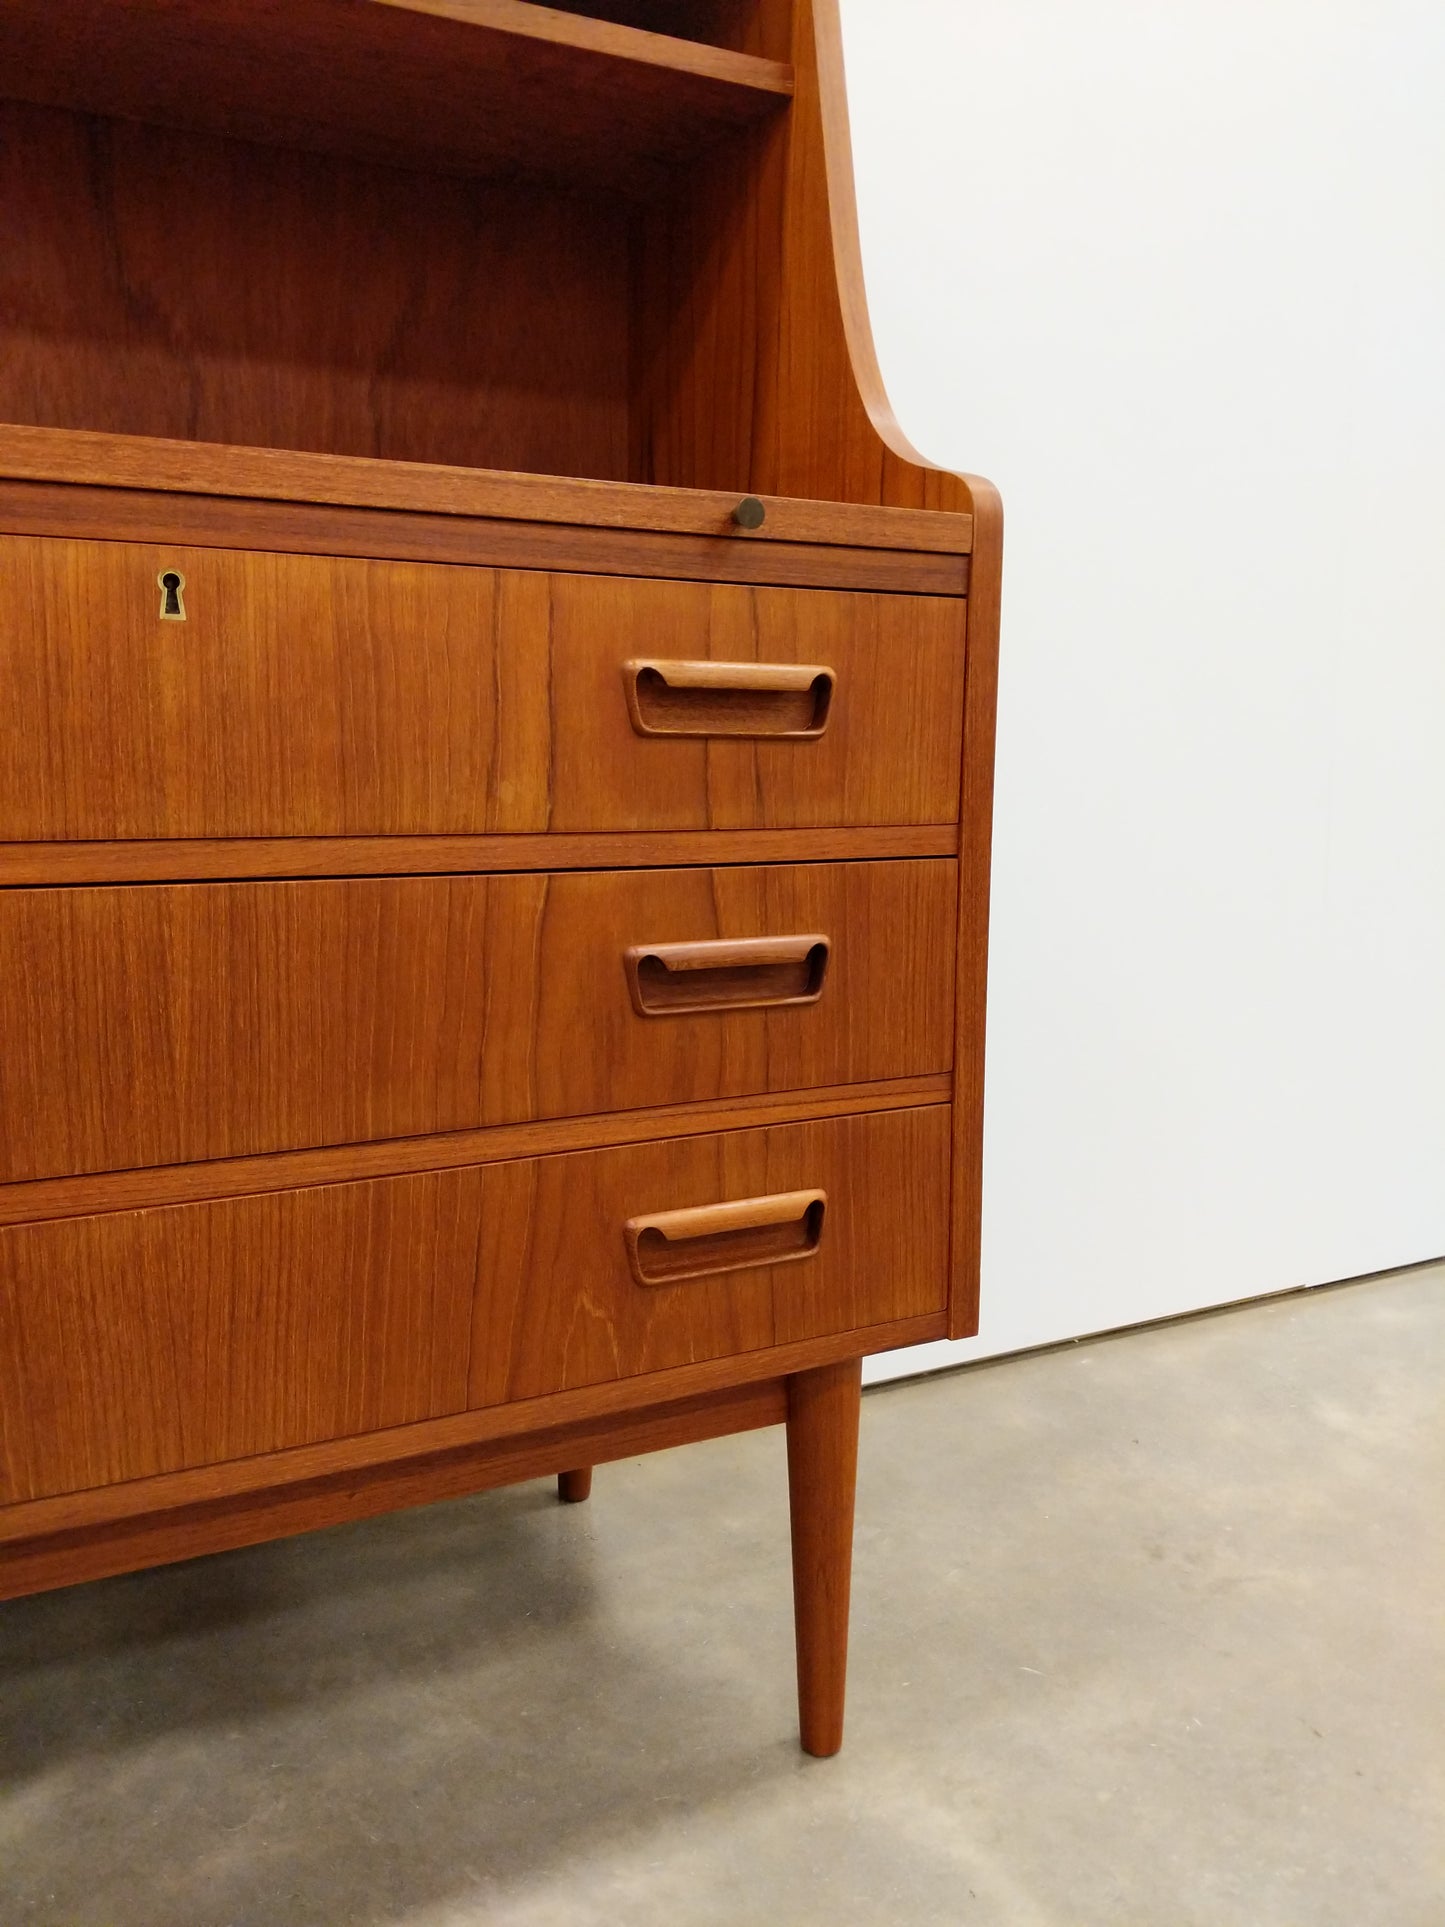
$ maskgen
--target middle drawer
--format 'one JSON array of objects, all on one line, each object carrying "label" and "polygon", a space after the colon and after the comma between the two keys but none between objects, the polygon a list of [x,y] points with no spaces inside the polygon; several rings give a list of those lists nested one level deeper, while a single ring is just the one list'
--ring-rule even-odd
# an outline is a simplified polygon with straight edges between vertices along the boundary
[{"label": "middle drawer", "polygon": [[950,859],[788,866],[6,890],[0,901],[0,1182],[166,1164],[947,1071],[951,1067],[956,867]]}]

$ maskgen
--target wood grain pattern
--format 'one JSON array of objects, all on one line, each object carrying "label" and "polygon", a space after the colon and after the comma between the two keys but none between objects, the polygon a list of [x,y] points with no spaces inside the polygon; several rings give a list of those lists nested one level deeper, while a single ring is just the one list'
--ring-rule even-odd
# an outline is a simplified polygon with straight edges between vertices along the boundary
[{"label": "wood grain pattern", "polygon": [[786,104],[792,81],[787,65],[511,0],[229,0],[71,0],[61,9],[39,0],[9,0],[0,19],[0,59],[10,91],[22,98],[174,127],[211,130],[253,141],[471,173],[540,179],[571,188],[582,182],[623,194],[657,192],[691,154]]},{"label": "wood grain pattern", "polygon": [[956,824],[806,831],[780,830],[613,833],[506,834],[475,837],[308,838],[0,843],[0,885],[154,882],[185,880],[501,872],[777,862],[794,858],[839,862],[954,856],[959,844]]},{"label": "wood grain pattern", "polygon": [[7,104],[0,105],[0,418],[43,426],[329,451],[342,455],[626,477],[628,282],[625,214],[614,205],[575,206],[543,190],[480,185]]},{"label": "wood grain pattern", "polygon": [[[927,1314],[945,1302],[947,1118],[942,1108],[901,1111],[488,1167],[470,1384],[472,1405],[504,1403],[631,1373],[658,1371],[695,1360],[757,1351],[811,1336]],[[642,1288],[632,1278],[622,1231],[627,1220],[711,1203],[817,1188],[828,1196],[827,1232],[808,1261]]]},{"label": "wood grain pattern", "polygon": [[[433,1503],[549,1474],[583,1454],[597,1464],[781,1422],[785,1411],[783,1382],[775,1379],[720,1389],[667,1405],[619,1413],[515,1437],[480,1441],[428,1456],[369,1464],[299,1484],[211,1497],[165,1511],[132,1514],[56,1532],[38,1533],[0,1543],[0,1600],[313,1530],[403,1507]],[[576,1500],[591,1472],[559,1471],[565,1498]],[[55,1502],[10,1510],[32,1516]]]},{"label": "wood grain pattern", "polygon": [[577,571],[607,575],[657,575],[685,580],[953,596],[967,592],[969,565],[967,555],[789,542],[731,544],[709,535],[610,530],[472,517],[219,498],[58,484],[0,482],[0,530],[21,534],[93,537],[100,539],[450,563]]},{"label": "wood grain pattern", "polygon": [[[523,1399],[937,1311],[944,1305],[948,1132],[942,1107],[212,1203],[6,1229],[0,1240],[0,1504],[17,1502],[406,1423],[453,1409]],[[621,1226],[639,1211],[801,1186],[813,1180],[829,1191],[828,1237],[810,1262],[642,1291],[629,1273]],[[458,1324],[476,1282],[471,1354]]]},{"label": "wood grain pattern", "polygon": [[[890,410],[867,325],[835,0],[584,0],[550,12],[516,0],[15,0],[0,19],[4,91],[55,104],[0,109],[0,488],[0,617],[9,679],[0,717],[0,881],[77,886],[0,892],[0,1103],[14,1173],[192,1158],[0,1185],[0,1549],[0,1597],[549,1472],[579,1497],[594,1462],[788,1416],[803,1744],[830,1753],[841,1735],[859,1354],[976,1328],[989,836],[1001,541],[995,492],[924,464]],[[810,742],[637,737],[620,668],[630,658],[827,666],[838,674],[822,735]],[[660,947],[695,963],[724,1011],[640,1015],[620,957]],[[763,1009],[700,942],[790,936]],[[186,621],[158,620],[157,574],[184,574]],[[186,132],[87,118],[86,109],[186,125]],[[742,494],[763,498],[760,529],[730,520]]]},{"label": "wood grain pattern", "polygon": [[583,1117],[250,1157],[0,1184],[0,1226],[287,1190],[296,1188],[647,1141],[660,1136],[682,1136],[949,1102],[954,1085],[951,1072],[836,1087],[600,1113]]},{"label": "wood grain pattern", "polygon": [[467,1327],[477,1260],[481,1198],[475,1173],[434,1173],[370,1185],[341,1187],[8,1229],[0,1240],[0,1504],[397,1425],[457,1410],[466,1403]]},{"label": "wood grain pattern", "polygon": [[695,170],[685,190],[644,218],[636,325],[646,346],[635,362],[632,472],[680,485],[805,493],[969,513],[972,543],[962,809],[957,1061],[950,1332],[960,1338],[978,1329],[988,908],[1002,527],[998,493],[984,480],[940,474],[909,443],[889,402],[873,343],[862,275],[837,0],[799,0],[790,10],[796,101],[788,118]]},{"label": "wood grain pattern", "polygon": [[861,1362],[855,1358],[791,1376],[787,1381],[787,1442],[800,1735],[804,1750],[821,1758],[839,1751],[843,1736],[853,1530],[861,1391]]},{"label": "wood grain pattern", "polygon": [[253,1500],[262,1493],[338,1480],[364,1483],[370,1471],[403,1468],[481,1444],[524,1441],[543,1433],[649,1410],[660,1404],[707,1398],[840,1360],[933,1340],[942,1335],[947,1317],[939,1312],[780,1346],[761,1352],[703,1361],[632,1380],[615,1380],[534,1400],[463,1413],[368,1434],[13,1505],[0,1507],[0,1549],[62,1534],[114,1527],[133,1517],[188,1509],[230,1499]]},{"label": "wood grain pattern", "polygon": [[[890,599],[770,590],[700,589],[621,578],[553,590],[549,629],[557,750],[550,828],[740,828],[763,824],[800,827],[954,820],[957,813],[957,751],[961,726],[962,608],[958,602],[920,597]],[[650,655],[829,665],[836,676],[826,734],[814,742],[636,737],[627,714],[615,638],[646,636]]]},{"label": "wood grain pattern", "polygon": [[635,360],[632,472],[655,482],[967,513],[968,485],[926,463],[905,439],[888,403],[869,335],[858,248],[836,0],[796,0],[791,17],[795,96],[791,113],[698,162],[674,197],[643,215],[636,321],[642,348]]},{"label": "wood grain pattern", "polygon": [[744,531],[733,519],[737,493],[452,466],[434,462],[400,461],[0,422],[0,475],[12,479],[98,485],[111,490],[197,494],[443,515],[720,537],[732,551],[773,544],[817,544],[963,555],[971,545],[971,523],[968,515],[777,497],[765,498],[763,525]]},{"label": "wood grain pattern", "polygon": [[[0,712],[0,834],[9,839],[457,833],[837,826],[956,820],[963,681],[963,607],[957,602],[450,567],[0,536],[0,632],[6,634],[10,696]],[[825,737],[816,742],[638,738],[629,719],[622,669],[644,639],[656,655],[828,664],[838,677]],[[160,622],[157,575],[170,568],[186,575],[186,622]]]},{"label": "wood grain pattern", "polygon": [[[0,1010],[0,1182],[466,1130],[497,1124],[939,1072],[951,1067],[956,865],[935,862],[621,872],[6,891],[0,897],[0,980],[12,987]],[[827,992],[814,1003],[676,1013],[656,1022],[638,1015],[629,990],[625,954],[633,944],[819,930],[832,942]]]}]

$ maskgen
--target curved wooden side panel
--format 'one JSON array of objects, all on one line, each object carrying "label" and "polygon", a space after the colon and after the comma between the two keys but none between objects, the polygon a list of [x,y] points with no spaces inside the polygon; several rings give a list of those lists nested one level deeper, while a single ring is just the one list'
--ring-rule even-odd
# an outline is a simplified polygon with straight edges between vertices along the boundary
[{"label": "curved wooden side panel", "polygon": [[[798,0],[799,20],[812,11],[813,60],[798,55],[806,118],[817,118],[825,166],[827,212],[841,321],[852,378],[869,427],[884,446],[880,502],[968,512],[973,507],[966,479],[941,469],[918,452],[901,427],[888,396],[877,357],[864,280],[839,5],[839,0]],[[806,178],[797,183],[800,203],[809,183]],[[855,424],[849,424],[855,437],[861,434]]]},{"label": "curved wooden side panel", "polygon": [[838,0],[794,0],[788,32],[796,88],[790,112],[714,153],[682,179],[673,197],[641,220],[635,265],[632,479],[667,485],[968,513],[974,504],[972,484],[925,461],[901,430],[882,382],[868,316],[861,264]]},{"label": "curved wooden side panel", "polygon": [[903,434],[886,393],[874,345],[863,278],[838,0],[795,0],[794,27],[795,102],[776,138],[786,142],[781,287],[773,365],[765,342],[755,490],[967,513],[971,506],[967,484],[925,460]]}]

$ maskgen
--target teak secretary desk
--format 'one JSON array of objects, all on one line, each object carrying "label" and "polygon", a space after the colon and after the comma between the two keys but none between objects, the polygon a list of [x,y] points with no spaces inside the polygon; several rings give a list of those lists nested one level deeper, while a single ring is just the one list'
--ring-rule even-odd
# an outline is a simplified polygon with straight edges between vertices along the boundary
[{"label": "teak secretary desk", "polygon": [[861,1356],[975,1329],[985,943],[1001,515],[993,489],[924,466],[892,422],[875,368],[860,277],[835,0],[64,0],[0,5],[0,1097],[0,1598],[553,1473],[581,1499],[595,1462],[786,1420],[803,1746],[823,1754],[840,1745]]}]

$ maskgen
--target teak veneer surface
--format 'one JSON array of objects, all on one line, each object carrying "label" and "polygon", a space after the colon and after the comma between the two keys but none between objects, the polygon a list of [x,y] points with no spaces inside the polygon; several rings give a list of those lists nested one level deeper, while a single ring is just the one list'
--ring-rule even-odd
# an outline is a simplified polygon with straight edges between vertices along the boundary
[{"label": "teak veneer surface", "polygon": [[[336,455],[626,478],[628,456],[629,250],[626,212],[610,202],[576,202],[541,189],[456,180],[0,102],[0,419],[44,428],[326,451]],[[94,443],[75,453],[85,480],[104,480]],[[350,0],[359,12],[384,11],[375,0]],[[0,50],[13,10],[0,7]],[[69,6],[46,7],[60,21]]]},{"label": "teak veneer surface", "polygon": [[252,1499],[267,1489],[310,1488],[339,1478],[361,1488],[370,1472],[414,1469],[422,1462],[489,1444],[521,1440],[695,1399],[712,1400],[731,1391],[845,1359],[933,1340],[944,1332],[945,1314],[937,1312],[664,1370],[641,1380],[613,1380],[532,1400],[475,1410],[307,1446],[18,1503],[0,1509],[0,1597],[4,1597],[3,1562],[18,1543],[75,1531],[121,1525],[130,1517],[184,1510],[221,1499]]},{"label": "teak veneer surface", "polygon": [[[725,1134],[486,1167],[480,1276],[471,1358],[470,1404],[484,1406],[731,1353],[749,1353],[815,1336],[925,1315],[946,1303],[947,1232],[938,1211],[947,1194],[948,1109],[939,1106]],[[828,1195],[820,1249],[808,1260],[664,1285],[638,1286],[627,1265],[621,1231],[628,1218],[709,1203],[817,1187]]]},{"label": "teak veneer surface", "polygon": [[720,541],[716,536],[643,530],[632,531],[443,514],[427,514],[84,486],[0,480],[0,531],[22,534],[402,560],[713,582],[958,597],[967,593],[970,562],[963,554],[817,543]]},{"label": "teak veneer surface", "polygon": [[0,1185],[0,1226],[268,1192],[647,1141],[660,1137],[693,1135],[949,1102],[954,1086],[950,1072],[864,1083],[590,1114],[580,1117],[330,1147],[49,1179],[23,1180]]},{"label": "teak veneer surface", "polygon": [[631,194],[660,193],[688,159],[735,130],[785,107],[793,85],[787,64],[511,0],[64,0],[9,0],[0,15],[0,64],[7,92],[22,99],[303,150],[309,149],[463,173],[533,179]]},{"label": "teak veneer surface", "polygon": [[854,197],[837,0],[801,0],[778,13],[796,77],[792,110],[702,158],[690,172],[684,191],[644,211],[635,317],[641,341],[632,415],[633,471],[657,482],[967,513],[971,506],[968,482],[925,461],[904,435],[888,403],[867,323]]},{"label": "teak veneer surface", "polygon": [[0,562],[7,687],[0,720],[0,1060],[0,1446],[0,1597],[551,1472],[581,1488],[594,1461],[787,1418],[802,1740],[823,1754],[840,1742],[860,1355],[976,1329],[988,872],[1001,538],[997,493],[922,460],[888,406],[865,304],[835,0],[132,0],[13,0],[0,22]]},{"label": "teak veneer surface", "polygon": [[[955,863],[925,862],[49,889],[0,891],[0,1182],[478,1129],[483,1126],[936,1073],[952,1065]],[[631,947],[816,934],[832,946],[817,1002],[639,1015],[630,997],[625,955]],[[766,970],[731,969],[729,995],[780,996]]]},{"label": "teak veneer surface", "polygon": [[[579,1387],[940,1310],[946,1297],[949,1110],[941,1106],[230,1200],[9,1228],[0,1233],[0,1504],[23,1501]],[[629,1268],[622,1228],[641,1214],[816,1187],[828,1194],[821,1245],[809,1259],[666,1285],[639,1286]]]},{"label": "teak veneer surface", "polygon": [[932,826],[876,827],[823,831],[770,830],[531,834],[373,838],[364,837],[0,843],[0,885],[153,882],[188,880],[497,872],[773,862],[800,857],[813,861],[862,861],[953,856],[960,846],[957,824]]},{"label": "teak veneer surface", "polygon": [[474,1176],[441,1171],[372,1185],[325,1187],[216,1204],[58,1222],[0,1232],[0,1503],[221,1459],[242,1458],[286,1445],[379,1429],[456,1411],[466,1403],[468,1342],[481,1199]]},{"label": "teak veneer surface", "polygon": [[[536,1430],[527,1436],[486,1439],[409,1459],[371,1461],[297,1482],[212,1494],[150,1512],[144,1494],[162,1479],[80,1495],[79,1506],[126,1492],[131,1512],[65,1528],[16,1536],[0,1546],[0,1600],[330,1526],[402,1507],[428,1504],[563,1471],[580,1461],[593,1465],[781,1422],[787,1413],[783,1380],[763,1379],[636,1411],[608,1414]],[[78,1501],[39,1501],[0,1514],[0,1541],[14,1520]],[[171,1475],[171,1480],[215,1483],[214,1473]]]},{"label": "teak veneer surface", "polygon": [[733,519],[739,497],[732,491],[690,489],[353,456],[0,422],[0,476],[21,480],[97,485],[113,490],[215,495],[616,529],[724,537],[730,549],[787,542],[948,554],[968,553],[973,525],[967,514],[774,497],[764,498],[765,521],[756,529],[744,529]]},{"label": "teak veneer surface", "polygon": [[[947,598],[873,596],[97,542],[0,536],[0,630],[5,634],[10,695],[0,711],[0,836],[7,840],[355,835],[935,824],[957,818],[963,682],[963,604]],[[623,665],[638,655],[825,665],[838,679],[825,735],[818,741],[639,737],[628,714]],[[159,572],[183,574],[186,621],[160,621]]]}]

